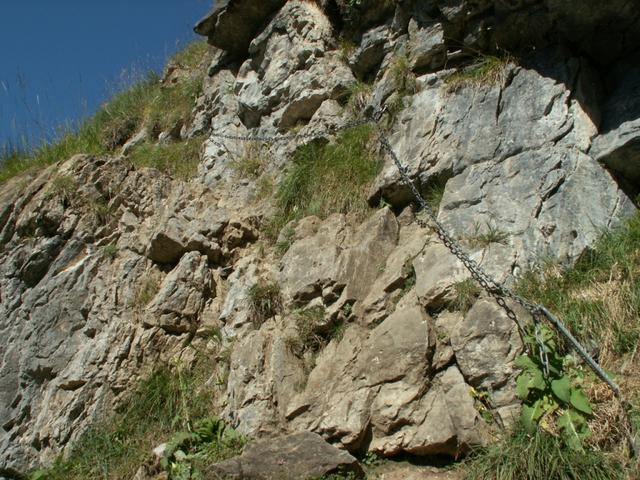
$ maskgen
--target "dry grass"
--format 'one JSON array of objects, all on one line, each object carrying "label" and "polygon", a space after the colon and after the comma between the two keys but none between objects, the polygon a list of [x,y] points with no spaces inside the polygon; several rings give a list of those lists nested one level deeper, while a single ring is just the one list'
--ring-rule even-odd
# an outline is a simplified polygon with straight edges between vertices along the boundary
[{"label": "dry grass", "polygon": [[515,62],[513,58],[509,56],[500,57],[489,55],[481,55],[471,64],[461,68],[447,77],[444,82],[446,93],[453,93],[465,87],[476,88],[483,86],[491,86],[504,83],[506,76],[508,64]]}]

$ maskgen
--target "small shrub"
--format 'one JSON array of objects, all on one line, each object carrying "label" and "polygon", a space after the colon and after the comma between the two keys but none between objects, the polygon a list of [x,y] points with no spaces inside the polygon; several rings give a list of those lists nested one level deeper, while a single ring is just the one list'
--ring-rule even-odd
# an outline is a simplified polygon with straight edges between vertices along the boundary
[{"label": "small shrub", "polygon": [[413,264],[414,257],[410,257],[405,260],[402,269],[402,275],[405,280],[402,286],[401,295],[402,296],[406,295],[416,284],[416,273]]},{"label": "small shrub", "polygon": [[471,308],[479,297],[481,293],[480,287],[474,279],[467,279],[465,280],[454,284],[455,298],[451,304],[451,308],[464,314],[466,314]]},{"label": "small shrub", "polygon": [[88,205],[90,212],[93,216],[94,222],[97,226],[101,226],[105,225],[109,223],[111,219],[113,214],[113,210],[106,199],[102,197],[99,197],[89,202]]},{"label": "small shrub", "polygon": [[484,230],[477,221],[474,225],[474,232],[466,237],[467,242],[473,247],[478,247],[485,248],[493,243],[497,243],[506,245],[509,235],[505,232],[501,231],[498,227],[489,222],[485,222],[485,226]]},{"label": "small shrub", "polygon": [[128,155],[131,161],[136,167],[145,167],[154,168],[175,178],[186,180],[193,177],[197,172],[197,168],[200,161],[200,152],[204,139],[201,137],[196,137],[182,142],[156,145],[144,144],[137,147]]},{"label": "small shrub", "polygon": [[508,56],[500,57],[488,55],[480,55],[474,62],[467,66],[448,76],[444,81],[445,88],[448,93],[453,93],[465,87],[476,88],[480,86],[489,86],[498,84],[504,81],[506,71],[509,64],[514,61],[512,57]]},{"label": "small shrub", "polygon": [[465,480],[548,480],[552,479],[563,480],[611,480],[624,478],[622,467],[601,452],[592,450],[580,451],[568,448],[560,439],[546,432],[536,430],[529,434],[522,426],[517,425],[512,433],[503,435],[486,448],[475,451],[471,458],[464,467]]},{"label": "small shrub", "polygon": [[114,244],[110,244],[103,246],[101,250],[103,255],[107,258],[113,260],[117,255],[118,251],[118,247]]},{"label": "small shrub", "polygon": [[258,282],[249,289],[248,296],[252,318],[255,325],[259,326],[267,320],[273,317],[282,310],[282,302],[280,292],[280,288],[276,283]]},{"label": "small shrub", "polygon": [[295,317],[296,327],[298,334],[298,340],[295,346],[294,353],[301,355],[306,351],[319,351],[325,344],[327,340],[316,331],[319,323],[323,322],[326,314],[325,308],[321,306],[317,306],[296,312]]}]

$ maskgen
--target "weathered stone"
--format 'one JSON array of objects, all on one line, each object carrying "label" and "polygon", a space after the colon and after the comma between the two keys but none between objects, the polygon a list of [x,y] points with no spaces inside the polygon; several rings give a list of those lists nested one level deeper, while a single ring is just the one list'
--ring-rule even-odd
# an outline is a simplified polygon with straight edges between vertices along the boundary
[{"label": "weathered stone", "polygon": [[208,37],[209,43],[237,55],[246,54],[247,49],[255,35],[264,24],[267,18],[285,4],[285,0],[269,0],[257,2],[249,0],[222,0],[217,2],[213,10],[206,16],[198,22],[194,29],[196,33]]},{"label": "weathered stone", "polygon": [[282,327],[281,322],[270,321],[259,330],[248,333],[239,340],[232,353],[227,387],[228,404],[225,410],[225,415],[233,426],[237,426],[240,432],[253,438],[278,431],[288,405],[297,392],[304,384],[304,374],[301,360],[295,357],[287,343],[287,338],[297,335],[297,332]]},{"label": "weathered stone", "polygon": [[278,282],[282,287],[282,291],[287,301],[297,303],[305,303],[321,295],[324,288],[335,285],[338,280],[338,260],[342,244],[347,233],[347,223],[344,215],[337,214],[331,216],[321,224],[315,235],[296,241],[291,245],[281,261],[281,269],[278,275]]},{"label": "weathered stone", "polygon": [[621,177],[625,186],[634,193],[638,193],[638,184],[640,184],[640,69],[637,59],[624,62],[613,71],[611,76],[614,80],[612,91],[604,106],[602,125],[600,129],[601,134],[595,138],[590,153],[597,161],[603,163]]},{"label": "weathered stone", "polygon": [[413,18],[409,23],[408,31],[409,35],[408,50],[409,48],[408,58],[413,70],[425,69],[434,69],[442,67],[446,61],[446,45],[444,29],[441,23],[437,22],[433,22],[429,25],[419,25]]},{"label": "weathered stone", "polygon": [[304,393],[291,403],[288,416],[295,429],[310,429],[352,450],[358,450],[367,435],[370,441],[369,449],[389,456],[404,452],[420,454],[457,453],[480,440],[479,419],[467,386],[457,369],[453,367],[431,380],[431,388],[424,387],[431,377],[430,362],[434,352],[435,338],[430,319],[418,304],[415,295],[409,293],[400,303],[397,310],[370,333],[354,325],[348,329],[339,345],[333,342],[318,356],[316,367],[311,373]]},{"label": "weathered stone", "polygon": [[197,321],[206,301],[210,298],[215,288],[212,277],[207,266],[207,259],[197,252],[191,252],[184,255],[176,267],[166,276],[153,300],[146,306],[144,320],[145,325],[158,326],[168,333],[175,334],[194,332],[197,325]]},{"label": "weathered stone", "polygon": [[385,25],[370,30],[363,35],[359,45],[355,51],[350,56],[348,60],[350,68],[360,77],[364,77],[378,66],[389,52],[391,48],[391,32],[389,27]]},{"label": "weathered stone", "polygon": [[289,2],[273,19],[261,34],[252,41],[250,52],[252,57],[243,64],[239,71],[235,86],[240,108],[239,115],[246,127],[256,127],[263,124],[281,129],[292,127],[299,121],[308,121],[325,100],[343,98],[355,80],[350,70],[335,54],[327,53],[332,42],[332,32],[330,22],[318,7],[309,2]]},{"label": "weathered stone", "polygon": [[291,480],[311,480],[335,473],[339,473],[345,475],[350,474],[357,478],[362,478],[364,473],[357,460],[348,453],[340,450],[325,442],[319,435],[309,432],[302,432],[286,436],[249,443],[242,455],[212,466],[206,471],[205,478],[210,480],[227,479],[268,480],[274,479]]}]

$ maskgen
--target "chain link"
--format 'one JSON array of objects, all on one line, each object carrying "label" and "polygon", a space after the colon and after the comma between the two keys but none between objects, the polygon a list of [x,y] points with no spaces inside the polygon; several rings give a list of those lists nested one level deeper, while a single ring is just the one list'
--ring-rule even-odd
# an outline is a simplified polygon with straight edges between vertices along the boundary
[{"label": "chain link", "polygon": [[[318,137],[319,133],[310,133],[283,135],[275,135],[271,136],[265,135],[235,135],[212,132],[209,136],[215,138],[227,140],[250,142],[275,143],[314,139]],[[338,127],[329,129],[327,133],[334,134],[344,130],[346,130],[371,123],[371,121],[367,119],[363,119],[347,123],[345,125]]]}]

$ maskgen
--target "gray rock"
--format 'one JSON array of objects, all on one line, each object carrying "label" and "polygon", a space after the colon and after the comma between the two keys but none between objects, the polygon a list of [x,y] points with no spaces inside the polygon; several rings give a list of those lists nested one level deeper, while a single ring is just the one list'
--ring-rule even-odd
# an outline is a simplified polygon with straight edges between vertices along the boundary
[{"label": "gray rock", "polygon": [[213,10],[196,24],[194,28],[195,32],[208,38],[209,43],[237,55],[245,54],[250,43],[254,36],[264,24],[267,18],[285,4],[285,0],[271,0],[256,2],[249,0],[223,0],[217,2]]},{"label": "gray rock", "polygon": [[392,34],[391,30],[388,26],[384,25],[367,31],[362,37],[360,43],[355,51],[349,57],[349,65],[356,75],[363,77],[379,66],[386,54],[388,54],[392,46],[391,38]]},{"label": "gray rock", "polygon": [[434,69],[442,67],[446,61],[446,49],[445,33],[442,24],[438,22],[430,22],[432,24],[420,25],[413,18],[409,23],[408,30],[409,34],[408,51],[409,49],[408,58],[413,70],[428,69]]},{"label": "gray rock", "polygon": [[637,59],[624,62],[613,71],[611,77],[615,81],[612,91],[604,106],[602,124],[600,130],[601,134],[595,138],[590,153],[595,159],[613,170],[632,191],[637,190],[637,186],[640,182],[640,70]]},{"label": "gray rock", "polygon": [[357,460],[348,453],[340,450],[325,442],[319,435],[309,432],[302,432],[282,437],[269,439],[249,444],[242,455],[214,465],[207,470],[204,478],[212,480],[225,479],[268,480],[274,479],[291,480],[311,480],[335,473],[345,475],[350,474],[357,478],[362,478],[364,473]]},{"label": "gray rock", "polygon": [[256,127],[261,124],[282,129],[292,127],[299,121],[308,121],[325,100],[343,98],[355,80],[351,71],[338,57],[337,53],[328,52],[333,42],[331,25],[326,17],[318,7],[308,2],[289,2],[273,19],[261,34],[252,41],[250,49],[251,58],[244,63],[240,69],[235,86],[239,101],[239,116],[247,127]]}]

